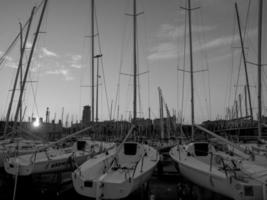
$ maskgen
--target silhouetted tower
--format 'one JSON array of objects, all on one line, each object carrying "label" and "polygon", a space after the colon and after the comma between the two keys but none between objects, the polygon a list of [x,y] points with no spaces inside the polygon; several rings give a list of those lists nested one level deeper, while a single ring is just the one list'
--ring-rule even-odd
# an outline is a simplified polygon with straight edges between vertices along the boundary
[{"label": "silhouetted tower", "polygon": [[49,123],[50,121],[50,114],[49,107],[47,107],[46,112],[46,123]]},{"label": "silhouetted tower", "polygon": [[90,123],[91,121],[91,107],[87,105],[83,107],[82,122],[84,124]]}]

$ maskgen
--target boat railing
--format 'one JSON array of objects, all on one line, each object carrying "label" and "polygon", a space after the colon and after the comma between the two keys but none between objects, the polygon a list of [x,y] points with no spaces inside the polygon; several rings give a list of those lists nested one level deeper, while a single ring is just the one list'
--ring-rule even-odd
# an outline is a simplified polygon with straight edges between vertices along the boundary
[{"label": "boat railing", "polygon": [[146,155],[146,151],[142,157],[141,162],[141,167],[140,172],[143,172],[143,168],[144,158]]},{"label": "boat railing", "polygon": [[210,173],[212,172],[213,160],[213,156],[214,158],[213,152],[209,152],[210,154]]},{"label": "boat railing", "polygon": [[[122,148],[124,144],[128,138],[132,133],[135,127],[133,124],[130,129],[126,135],[123,140],[119,145],[117,148],[116,152],[112,155],[112,158],[110,162],[110,167],[106,170],[108,171],[112,169],[116,168],[120,168],[119,164],[117,159],[118,159],[117,157]],[[116,164],[115,168],[114,166],[114,164]]]},{"label": "boat railing", "polygon": [[180,145],[177,145],[177,149],[179,158],[180,161],[181,159],[181,154],[180,149]]},{"label": "boat railing", "polygon": [[[226,158],[218,154],[217,155],[215,158],[216,162],[220,163],[223,166],[218,169],[221,170],[225,173],[226,178],[229,178],[229,181],[231,181],[233,176],[236,180],[244,181],[244,178],[247,178],[248,176],[238,165],[239,160],[232,159]],[[243,173],[236,173],[238,172],[242,171],[241,172]]]},{"label": "boat railing", "polygon": [[145,152],[138,160],[135,165],[134,170],[132,176],[133,178],[136,172],[137,168],[137,167],[140,161],[141,163],[141,167],[140,172],[142,172],[143,168],[144,156],[145,158],[146,154]]}]

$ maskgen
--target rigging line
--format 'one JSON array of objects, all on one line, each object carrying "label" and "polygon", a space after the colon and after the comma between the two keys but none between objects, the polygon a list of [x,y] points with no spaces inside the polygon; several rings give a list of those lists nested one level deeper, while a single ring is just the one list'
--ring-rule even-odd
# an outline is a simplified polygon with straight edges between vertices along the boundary
[{"label": "rigging line", "polygon": [[[195,90],[196,99],[199,99],[199,101],[197,101],[197,102],[199,106],[198,105],[199,111],[200,112],[198,113],[203,114],[202,117],[204,116],[205,111],[204,107],[205,108],[205,106],[203,106],[203,104],[201,100],[201,96],[203,95],[200,95],[200,91],[199,90]],[[199,114],[196,116],[200,116],[198,118],[198,121],[201,116]]]},{"label": "rigging line", "polygon": [[[256,56],[257,54],[257,52],[254,46],[254,42],[252,42],[248,36],[245,31],[247,30],[247,27],[249,22],[248,18],[249,19],[250,10],[251,4],[251,0],[249,0],[248,5],[247,13],[245,23],[246,21],[244,31],[244,41],[245,39],[246,38],[248,44],[249,43],[252,45],[249,45],[251,51],[252,48],[252,50],[255,54]],[[247,39],[246,37],[247,36]]]},{"label": "rigging line", "polygon": [[[246,14],[245,25],[243,35],[244,41],[245,39],[245,38],[247,31],[248,21],[249,17],[249,13],[250,9],[251,1],[249,0],[248,5],[247,11]],[[238,85],[240,78],[241,64],[242,66],[241,62],[242,64],[242,56],[240,53],[239,67],[238,72],[238,76],[236,85]],[[234,100],[237,100],[237,93],[238,87],[235,88],[235,93]]]},{"label": "rigging line", "polygon": [[130,115],[131,117],[132,109],[130,109],[130,108],[132,104],[131,100],[129,99],[132,99],[132,92],[130,96],[129,94],[130,90],[129,88],[131,87],[132,82],[130,77],[128,77],[127,91],[127,95],[125,96],[127,96],[125,104],[125,110],[126,112],[130,110],[131,110],[129,113],[129,117]]},{"label": "rigging line", "polygon": [[[142,52],[141,55],[145,55],[145,52],[147,52],[147,37],[148,39],[146,28],[147,21],[146,16],[144,13],[142,16],[143,20],[140,21],[144,23],[139,24],[142,25],[142,28],[140,29],[144,30],[144,34],[141,35],[140,33],[139,37],[139,41],[140,39],[140,38],[144,40],[141,41],[141,45],[143,47],[139,50],[143,50],[143,54]],[[140,98],[139,102],[140,106],[140,110],[139,112],[143,114],[143,118],[145,113],[143,107],[141,99],[141,90],[140,77],[138,76],[139,92]],[[146,70],[149,74],[149,66],[147,58],[147,56],[141,60],[144,60],[144,62],[146,66]],[[150,107],[150,91],[149,93],[150,88],[149,83],[149,79],[148,80],[148,93],[147,91],[148,99],[148,107]],[[144,4],[142,0],[139,5],[141,5],[141,10],[145,10]],[[138,70],[139,70],[138,74],[140,73],[140,67],[138,64]],[[139,46],[139,44],[137,41],[137,45]],[[140,36],[144,36],[142,38]],[[138,57],[140,57],[139,55],[138,53]],[[139,49],[139,47],[136,48]],[[148,77],[149,78],[149,75]]]},{"label": "rigging line", "polygon": [[82,42],[82,48],[81,53],[82,51],[81,63],[80,78],[79,93],[79,109],[78,107],[79,116],[78,116],[81,120],[81,115],[82,101],[81,103],[82,99],[82,86],[81,88],[82,84],[83,80],[82,81],[83,77],[82,75],[84,74],[83,72],[85,60],[83,55],[85,55],[85,51],[84,53],[85,47],[85,37],[83,37]]},{"label": "rigging line", "polygon": [[[124,52],[127,52],[127,50],[123,51],[126,45],[127,44],[129,43],[130,45],[131,40],[130,35],[126,34],[128,25],[130,22],[127,18],[123,17],[123,26],[124,24],[123,31],[123,36],[121,48],[120,58],[119,74],[117,87],[116,96],[116,101],[115,103],[116,107],[119,107],[120,102],[120,98],[121,84],[120,85],[121,79],[121,74],[124,60],[122,59],[126,56],[123,56]],[[128,10],[129,6],[130,6],[130,2],[126,3],[125,2],[125,6],[124,10]],[[126,110],[128,110],[127,105],[126,107],[126,102],[130,101],[128,99],[129,98],[128,93],[127,93],[127,100],[124,105]],[[127,92],[129,91],[129,84],[128,82],[127,88]],[[114,110],[114,118],[115,116],[115,108]],[[128,39],[128,43],[126,42]],[[129,79],[128,79],[129,81],[131,80]]]},{"label": "rigging line", "polygon": [[[37,115],[39,118],[39,115],[36,98],[37,94],[37,90],[36,88],[36,92],[33,87],[33,83],[32,79],[33,80],[31,76],[31,72],[30,74],[31,71],[29,71],[29,75],[28,75],[29,77],[29,81],[33,96],[34,106],[36,109]],[[24,103],[27,101],[25,100],[27,95],[26,94],[27,88],[26,88],[24,93],[22,103],[23,101]],[[25,54],[25,58],[27,58],[24,60],[28,60],[28,56]],[[23,106],[23,105],[21,102],[21,106]],[[26,87],[28,87],[27,84]],[[34,110],[34,108],[31,109]]]},{"label": "rigging line", "polygon": [[251,4],[251,0],[249,0],[248,5],[246,16],[245,21],[245,25],[244,29],[243,38],[245,39],[247,35],[246,36],[247,32],[248,22],[250,11]]},{"label": "rigging line", "polygon": [[[241,65],[242,60],[242,56],[240,53],[239,61],[238,70],[236,84],[238,86],[239,84],[240,79]],[[237,96],[238,90],[237,92],[238,88],[239,87],[236,87],[234,89],[234,102],[237,101]]]},{"label": "rigging line", "polygon": [[[30,81],[31,89],[32,89],[34,105],[37,113],[37,116],[40,117],[39,112],[39,110],[37,104],[37,94],[39,86],[40,70],[37,65],[37,80],[35,89],[34,91],[33,81]],[[44,17],[45,21],[41,25],[42,28],[45,33],[47,32],[48,16],[49,16],[48,12],[50,4],[48,0],[47,9],[45,10]],[[40,53],[40,49],[41,45],[40,46],[41,40],[37,41],[36,48],[37,49],[39,50],[38,54]],[[46,37],[44,38],[43,36],[42,43],[43,43],[42,46],[45,46],[46,41]],[[29,79],[32,80],[31,73],[29,73]],[[34,62],[36,61],[34,60],[33,60]],[[36,62],[35,64],[37,64]]]},{"label": "rigging line", "polygon": [[[36,87],[34,89],[32,75],[31,76],[31,71],[29,71],[29,75],[30,85],[32,92],[33,96],[33,100],[35,109],[36,112],[38,117],[40,117],[39,112],[38,106],[37,103],[37,94],[39,86],[40,68],[39,70],[37,65],[37,77]],[[42,27],[44,32],[47,32],[47,28],[48,20],[47,22],[48,15],[49,1],[47,5],[48,6],[44,14],[44,19],[45,19],[44,23],[42,23],[41,27]],[[41,46],[45,46],[45,44],[46,36],[45,39],[42,40],[42,45],[39,43],[41,43],[40,39],[38,42],[37,40],[36,49],[37,55],[41,54],[40,53],[40,48]],[[38,65],[37,64],[36,60],[37,59],[33,59],[32,58],[33,64]],[[28,59],[26,54],[25,53],[26,60]]]},{"label": "rigging line", "polygon": [[[267,84],[266,79],[267,81],[267,76],[265,70],[263,70],[263,73],[265,77],[265,79],[262,79],[265,87],[267,90]],[[265,107],[264,102],[264,95],[262,95],[263,101],[262,99],[262,103],[263,105],[261,106]]]},{"label": "rigging line", "polygon": [[[104,105],[103,100],[103,95],[104,91],[102,89],[100,93],[101,98],[101,102],[100,113],[103,113],[104,108],[103,110]],[[102,114],[102,118],[104,120],[105,119]],[[101,116],[100,114],[98,117],[101,119],[99,116]]]},{"label": "rigging line", "polygon": [[[232,56],[231,59],[232,57],[231,62],[231,67],[230,71],[231,70],[230,74],[229,78],[230,76],[230,81],[227,81],[228,88],[226,86],[226,90],[227,88],[226,94],[228,93],[228,99],[227,103],[225,98],[225,104],[228,105],[224,107],[230,107],[230,99],[232,95],[231,96],[232,90],[233,75],[234,57],[234,51],[235,50],[231,49]],[[231,46],[233,45],[235,36],[235,28],[236,20],[233,20],[233,28],[232,32],[233,38],[232,36]],[[224,97],[227,98],[227,95]],[[229,93],[227,92],[229,91]]]},{"label": "rigging line", "polygon": [[[40,117],[38,108],[37,103],[37,99],[36,101],[37,97],[36,99],[37,95],[37,90],[38,86],[37,85],[34,91],[33,83],[34,82],[30,81],[30,85],[32,90],[33,96],[34,105],[36,110],[37,116]],[[31,73],[29,73],[29,80],[32,80],[31,75]]]},{"label": "rigging line", "polygon": [[[88,41],[89,36],[85,35],[86,36],[82,37],[82,58],[81,62],[82,64],[82,68],[80,71],[80,83],[79,87],[80,93],[80,99],[79,112],[79,116],[81,120],[82,118],[82,114],[83,106],[82,108],[83,101],[82,103],[83,91],[83,85],[91,85],[91,83],[87,84],[86,81],[87,81],[86,77],[90,77],[85,75],[89,74],[90,75],[89,67],[87,67],[88,65],[88,63],[90,63],[88,55],[89,55],[89,46],[87,46],[88,42],[87,39]],[[90,94],[87,90],[84,95],[85,96],[85,100],[84,104],[85,106],[91,104],[87,102],[90,102]],[[88,29],[87,31],[88,25],[86,20],[85,23],[83,25],[83,33],[87,34]],[[85,17],[86,15],[85,19],[90,18],[89,12],[86,12]]]},{"label": "rigging line", "polygon": [[[240,54],[239,62],[238,71],[236,85],[238,86],[239,84],[240,79],[241,67],[242,58]],[[234,97],[234,101],[238,100],[237,99],[238,87],[236,87],[235,88]]]},{"label": "rigging line", "polygon": [[[89,52],[86,51],[90,48],[86,46],[88,37],[86,35],[85,37],[81,37],[83,38],[82,41],[82,66],[83,66],[82,70],[80,70],[80,102],[79,113],[79,117],[82,117],[82,99],[82,92],[83,87],[82,86],[84,81],[86,86],[87,85],[86,81],[86,77],[88,76],[83,76],[85,73],[85,75],[88,74],[88,71],[85,70],[90,70],[88,69],[90,68],[86,67],[89,62],[89,60],[87,59],[85,59],[89,53]],[[85,98],[89,98],[86,100],[85,101],[85,105],[88,105],[88,102],[90,102],[90,95],[86,95],[90,93],[85,92]],[[85,25],[84,24],[84,32],[86,32],[86,28],[85,27],[88,27]]]},{"label": "rigging line", "polygon": [[[4,62],[6,57],[13,48],[15,44],[16,44],[19,39],[20,35],[20,33],[18,33],[15,38],[11,43],[7,49],[4,53],[0,58],[0,66],[1,66],[3,62]],[[36,6],[34,14],[36,14],[42,5],[45,1],[46,0],[42,0],[40,4],[37,6]],[[29,21],[29,19],[28,19],[25,24],[24,24],[22,29],[24,30],[27,25],[28,25]]]},{"label": "rigging line", "polygon": [[[123,31],[123,37],[121,46],[120,59],[119,67],[119,71],[118,75],[119,74],[118,78],[116,94],[115,101],[115,109],[118,105],[119,107],[120,99],[120,85],[122,69],[123,64],[123,60],[124,56],[123,57],[124,50],[123,52],[124,43],[126,39],[126,30],[127,26],[126,19],[124,16],[123,21],[124,21],[123,23],[124,27],[122,33]],[[115,112],[114,110],[114,116],[112,117],[115,117]]]},{"label": "rigging line", "polygon": [[[205,49],[204,54],[204,56],[206,63],[208,74],[208,93],[209,103],[208,103],[209,105],[207,106],[209,111],[208,116],[210,120],[213,117],[211,116],[212,110],[211,94],[211,86],[210,75],[209,64],[208,57],[208,53]],[[200,12],[200,17],[201,25],[205,23],[202,22],[204,22],[203,17],[204,16],[201,8],[200,10],[199,8]],[[207,39],[205,36],[207,35],[203,34],[203,38],[204,44],[206,43]]]},{"label": "rigging line", "polygon": [[[148,100],[147,104],[148,102],[148,106],[149,110],[150,110],[151,108],[150,95],[151,95],[150,88],[150,65],[148,61],[148,57],[146,55],[145,59],[145,63],[147,68],[146,71],[148,72],[147,87],[148,92],[147,94]],[[148,36],[148,33],[149,32],[145,31],[145,36],[144,34],[145,40],[145,47],[144,51],[147,52],[148,52],[148,41],[147,43],[148,39],[147,40]],[[143,16],[145,17],[143,17],[144,19],[144,23],[147,24],[147,19],[145,14]],[[150,114],[149,113],[151,111],[149,111],[148,112],[148,118],[150,118]]]},{"label": "rigging line", "polygon": [[[111,113],[109,105],[109,98],[107,90],[106,80],[105,75],[103,63],[103,59],[101,56],[101,66],[103,79],[105,92],[107,104],[108,116],[112,115],[111,114]],[[94,11],[95,15],[95,19],[96,27],[98,35],[98,39],[97,42],[98,40],[99,53],[102,54],[101,43],[99,33],[98,19],[97,21],[96,11],[95,13]],[[96,10],[95,6],[94,9]]]},{"label": "rigging line", "polygon": [[[185,17],[185,21],[184,25],[185,23],[184,32],[184,44],[183,55],[184,53],[183,58],[183,66],[182,87],[181,105],[181,116],[185,115],[184,114],[184,98],[185,82],[185,73],[186,57],[186,52],[187,42],[186,44],[187,36],[187,13],[184,11],[183,10]],[[187,7],[187,3],[186,2],[188,1],[185,1],[185,7]],[[182,120],[181,123],[182,125]]]},{"label": "rigging line", "polygon": [[[137,79],[138,94],[139,108],[140,117],[141,117],[143,112],[142,108],[141,99],[141,89],[140,80],[140,76],[138,76]],[[137,51],[136,57],[137,59],[137,74],[141,73],[140,72],[140,58],[138,50],[139,48],[138,37],[136,37],[137,43],[136,41],[137,49],[136,47]]]}]

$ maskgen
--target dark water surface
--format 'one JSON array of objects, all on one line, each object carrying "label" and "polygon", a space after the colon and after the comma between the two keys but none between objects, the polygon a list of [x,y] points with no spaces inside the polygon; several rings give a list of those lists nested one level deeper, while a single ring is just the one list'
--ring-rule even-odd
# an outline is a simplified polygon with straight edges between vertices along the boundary
[{"label": "dark water surface", "polygon": [[[188,200],[192,199],[197,200],[226,200],[226,198],[206,190],[200,187],[196,186],[182,178],[171,163],[164,165],[164,173],[160,174],[161,170],[156,170],[149,182],[148,186],[146,185],[140,188],[128,197],[125,199],[130,200],[180,200]],[[72,186],[72,183],[70,177],[70,173],[63,173],[60,175],[46,175],[30,177],[18,177],[15,200],[81,200],[90,199],[90,198],[82,196],[76,193]],[[8,175],[3,171],[1,171],[0,182],[0,200],[13,200],[15,180],[14,177]],[[59,181],[64,182],[63,184],[58,184]]]}]

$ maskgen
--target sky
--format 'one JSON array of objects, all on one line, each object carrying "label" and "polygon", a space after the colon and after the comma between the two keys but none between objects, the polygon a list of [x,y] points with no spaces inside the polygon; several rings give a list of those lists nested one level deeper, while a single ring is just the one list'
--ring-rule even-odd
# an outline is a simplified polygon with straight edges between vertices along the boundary
[{"label": "sky", "polygon": [[[45,118],[46,107],[50,109],[50,119],[61,119],[63,114],[64,120],[73,121],[80,120],[83,106],[91,104],[91,76],[90,63],[91,49],[90,45],[91,9],[89,0],[49,0],[45,15],[31,65],[23,102],[26,120],[30,116]],[[245,75],[241,52],[234,5],[237,1],[242,31],[246,30],[244,41],[246,49],[247,61],[257,63],[257,33],[258,1],[240,0],[192,0],[191,6],[200,8],[192,11],[192,29],[194,76],[195,117],[198,123],[219,118],[224,118],[227,107],[233,106],[235,97],[241,94],[244,116],[244,93]],[[177,113],[184,118],[184,123],[190,123],[191,116],[190,103],[190,77],[188,72],[190,68],[189,57],[188,24],[188,18],[185,12],[181,7],[186,7],[185,0],[137,0],[137,8],[139,13],[137,33],[138,41],[138,70],[139,74],[138,91],[138,117],[148,117],[148,108],[151,107],[151,118],[159,118],[159,100],[158,87],[162,88],[163,98],[171,113]],[[95,39],[95,54],[104,54],[99,61],[99,120],[108,120],[111,112],[112,119],[129,119],[132,112],[132,94],[133,87],[131,75],[133,71],[132,18],[128,14],[132,13],[132,0],[95,0],[96,21],[95,28],[98,33]],[[25,23],[29,17],[32,7],[39,4],[41,0],[0,0],[0,54],[4,53],[12,41],[19,32],[19,22]],[[5,62],[0,67],[0,109],[1,119],[5,118],[19,58],[19,43],[17,43],[7,57]],[[254,115],[257,111],[257,67],[248,63],[248,70]],[[40,12],[39,10],[34,19],[28,41],[26,54],[24,58],[24,68],[28,57]],[[263,34],[262,47],[262,63],[266,63],[266,34]],[[266,18],[267,4],[263,9],[263,33],[266,33],[267,16]],[[266,76],[263,72],[263,107],[266,99]],[[12,109],[12,117],[17,104],[18,95],[15,99]]]}]

